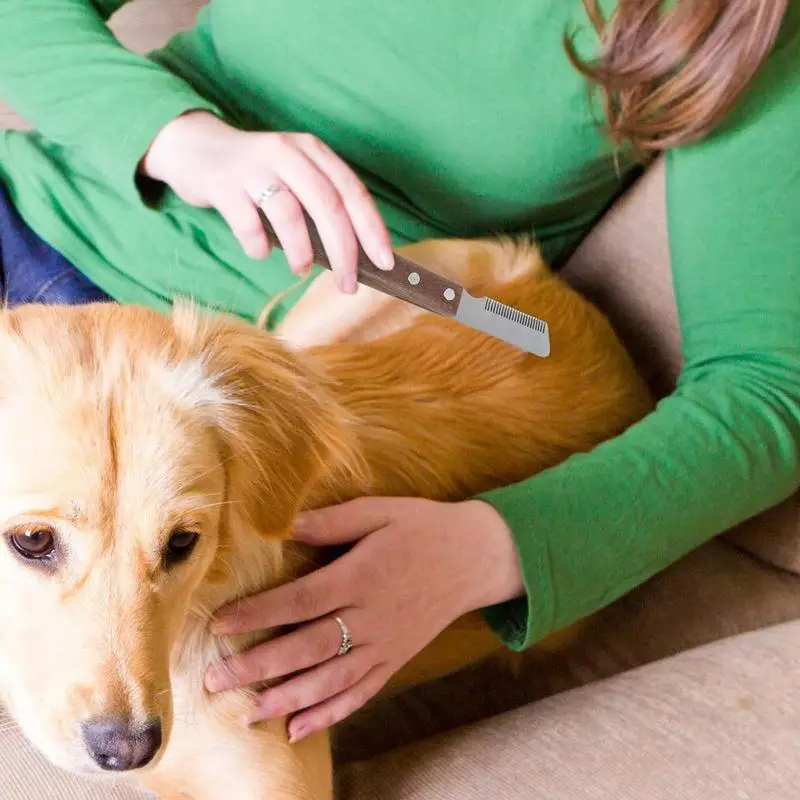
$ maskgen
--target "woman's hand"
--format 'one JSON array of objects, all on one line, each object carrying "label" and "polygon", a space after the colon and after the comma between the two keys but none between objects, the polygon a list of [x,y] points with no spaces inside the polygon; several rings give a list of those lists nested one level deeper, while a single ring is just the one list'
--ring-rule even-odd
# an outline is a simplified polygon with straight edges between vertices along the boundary
[{"label": "woman's hand", "polygon": [[[304,623],[295,630],[210,668],[206,681],[211,692],[294,675],[258,696],[250,721],[294,715],[288,725],[293,742],[344,719],[375,695],[389,678],[457,618],[470,611],[520,596],[524,589],[516,550],[505,522],[491,506],[478,500],[449,505],[421,499],[367,498],[300,516],[295,538],[316,546],[358,542],[349,552],[331,564],[293,582],[222,609],[212,630],[219,635]],[[352,637],[353,647],[347,655],[337,655],[343,636],[335,617],[340,617]]]},{"label": "woman's hand", "polygon": [[304,208],[316,223],[340,290],[351,293],[356,289],[357,240],[375,265],[390,270],[394,264],[390,237],[371,195],[352,169],[318,138],[304,133],[243,132],[230,126],[207,111],[192,111],[172,121],[159,132],[142,161],[141,168],[144,175],[166,184],[188,204],[199,207],[213,207],[222,215],[247,254],[254,259],[267,257],[270,245],[256,210],[259,205],[272,224],[292,270],[301,275],[311,266],[313,254],[303,212]]}]

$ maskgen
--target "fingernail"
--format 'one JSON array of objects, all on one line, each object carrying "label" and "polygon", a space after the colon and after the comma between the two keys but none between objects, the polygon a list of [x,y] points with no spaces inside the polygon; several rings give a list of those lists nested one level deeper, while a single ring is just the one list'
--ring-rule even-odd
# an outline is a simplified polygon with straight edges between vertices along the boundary
[{"label": "fingernail", "polygon": [[244,249],[249,258],[253,260],[263,260],[269,257],[272,249],[268,240],[267,241],[248,243],[244,245]]},{"label": "fingernail", "polygon": [[256,724],[265,720],[267,716],[259,706],[249,712],[245,719],[245,725],[250,726]]},{"label": "fingernail", "polygon": [[309,534],[312,528],[311,521],[308,515],[300,513],[295,519],[293,525],[293,535],[298,538],[302,538],[308,534]]},{"label": "fingernail", "polygon": [[285,716],[285,712],[282,707],[280,699],[275,697],[262,695],[258,700],[257,707],[253,710],[252,715],[256,718],[255,721],[283,716]]},{"label": "fingernail", "polygon": [[299,724],[294,727],[290,726],[289,733],[289,743],[294,744],[307,736],[311,732],[309,728],[303,724]]},{"label": "fingernail", "polygon": [[300,512],[295,516],[294,523],[294,529],[297,530],[303,529],[308,527],[309,519],[309,515],[304,512]]},{"label": "fingernail", "polygon": [[380,256],[378,266],[382,269],[386,270],[390,270],[394,268],[395,262],[394,257],[394,253],[390,250],[388,251],[383,251]]}]

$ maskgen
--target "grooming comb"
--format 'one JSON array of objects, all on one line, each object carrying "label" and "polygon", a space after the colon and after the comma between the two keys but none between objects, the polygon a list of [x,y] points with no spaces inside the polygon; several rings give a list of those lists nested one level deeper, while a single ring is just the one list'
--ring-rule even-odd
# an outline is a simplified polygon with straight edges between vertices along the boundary
[{"label": "grooming comb", "polygon": [[[459,284],[443,277],[396,253],[393,270],[382,270],[376,267],[359,245],[358,260],[358,282],[364,285],[475,329],[506,342],[524,351],[540,357],[547,357],[550,352],[549,326],[545,321],[488,297],[473,297]],[[332,268],[316,227],[310,217],[305,215],[314,255],[314,263],[328,269]],[[259,207],[258,212],[272,246],[281,248],[278,237],[263,211]]]}]

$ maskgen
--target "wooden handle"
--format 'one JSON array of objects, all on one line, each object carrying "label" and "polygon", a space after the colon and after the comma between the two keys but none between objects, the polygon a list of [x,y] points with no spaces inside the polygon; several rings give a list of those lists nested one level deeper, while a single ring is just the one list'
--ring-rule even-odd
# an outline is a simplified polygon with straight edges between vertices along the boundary
[{"label": "wooden handle", "polygon": [[[364,285],[413,304],[426,310],[447,317],[454,317],[463,291],[463,287],[395,253],[395,267],[391,270],[382,270],[376,267],[359,245],[358,252],[358,282]],[[331,265],[313,220],[306,214],[306,221],[314,255],[314,263],[330,270]],[[258,207],[259,216],[273,247],[281,248],[280,241],[264,212]]]}]

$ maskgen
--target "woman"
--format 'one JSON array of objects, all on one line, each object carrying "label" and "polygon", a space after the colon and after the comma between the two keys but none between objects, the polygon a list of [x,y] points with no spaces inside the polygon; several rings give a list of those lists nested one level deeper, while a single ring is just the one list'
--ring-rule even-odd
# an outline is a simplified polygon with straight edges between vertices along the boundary
[{"label": "woman", "polygon": [[[278,230],[293,271],[304,272],[311,258],[301,208],[313,216],[334,259],[340,289],[353,291],[356,240],[379,266],[391,267],[390,246],[424,238],[535,230],[550,261],[561,262],[634,173],[636,152],[667,151],[669,235],[686,362],[676,390],[652,415],[618,438],[523,483],[451,506],[413,499],[367,499],[302,517],[297,537],[318,544],[358,542],[345,556],[312,576],[256,597],[219,616],[218,632],[300,623],[299,628],[208,673],[212,691],[267,678],[292,677],[260,695],[253,719],[288,714],[294,740],[349,715],[456,616],[479,607],[507,646],[520,649],[619,597],[715,534],[787,497],[800,486],[800,269],[800,9],[789,0],[673,0],[663,12],[658,0],[506,0],[469,5],[445,0],[404,2],[213,0],[194,29],[145,59],[118,47],[102,23],[124,0],[37,0],[5,0],[0,7],[0,94],[39,128],[42,134],[8,134],[0,146],[0,177],[10,199],[2,226],[7,288],[11,298],[80,302],[89,294],[165,308],[175,295],[191,294],[201,302],[253,319],[267,300],[295,282],[280,252],[270,254],[255,212],[259,204]],[[337,658],[343,635],[335,617],[341,617],[355,645],[345,658]],[[11,247],[24,251],[24,270],[7,259]],[[586,85],[600,89],[590,102]]]}]

